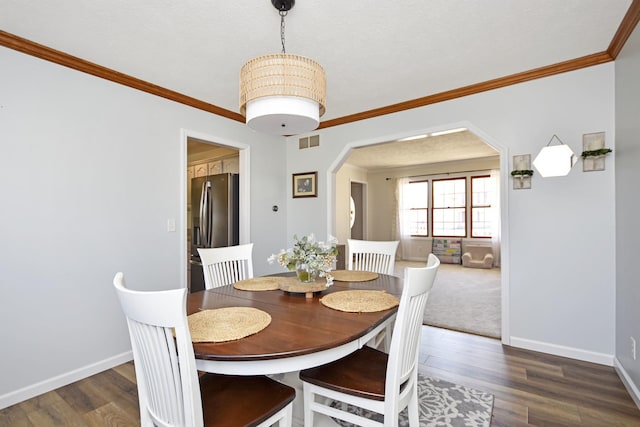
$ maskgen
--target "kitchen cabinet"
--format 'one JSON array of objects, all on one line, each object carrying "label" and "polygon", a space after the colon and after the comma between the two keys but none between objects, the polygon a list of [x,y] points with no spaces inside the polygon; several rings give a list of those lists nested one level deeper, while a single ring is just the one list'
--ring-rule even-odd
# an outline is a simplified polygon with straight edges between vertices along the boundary
[{"label": "kitchen cabinet", "polygon": [[208,175],[214,175],[223,173],[222,161],[220,160],[215,160],[217,161],[208,162],[207,165]]},{"label": "kitchen cabinet", "polygon": [[239,173],[239,157],[232,157],[234,158],[223,159],[222,162],[222,173],[235,173],[235,174]]},{"label": "kitchen cabinet", "polygon": [[206,163],[200,163],[202,164],[198,164],[194,165],[194,176],[192,177],[203,177],[208,175],[208,164]]}]

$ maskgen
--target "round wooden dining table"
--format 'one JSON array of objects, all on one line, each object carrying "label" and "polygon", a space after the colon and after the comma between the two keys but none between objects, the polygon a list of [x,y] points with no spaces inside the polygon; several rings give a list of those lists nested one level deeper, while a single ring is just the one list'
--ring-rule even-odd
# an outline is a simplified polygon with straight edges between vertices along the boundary
[{"label": "round wooden dining table", "polygon": [[271,323],[258,333],[236,340],[216,343],[210,342],[193,343],[197,370],[232,375],[251,375],[288,373],[324,364],[345,356],[363,346],[393,321],[398,307],[381,311],[357,313],[340,311],[327,307],[320,302],[321,297],[330,293],[348,290],[381,290],[400,298],[402,290],[402,280],[394,276],[381,274],[373,280],[358,282],[334,281],[333,285],[309,298],[304,295],[280,290],[258,291],[239,290],[230,285],[189,294],[187,304],[187,315],[201,311],[229,307],[253,307],[271,315]]}]

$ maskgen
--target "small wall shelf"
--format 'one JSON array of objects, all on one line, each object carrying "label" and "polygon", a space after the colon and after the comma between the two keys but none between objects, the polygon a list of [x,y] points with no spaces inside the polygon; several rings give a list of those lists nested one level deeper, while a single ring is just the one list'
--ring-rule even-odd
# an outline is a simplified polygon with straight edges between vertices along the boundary
[{"label": "small wall shelf", "polygon": [[596,133],[583,134],[583,150],[582,154],[583,172],[596,171],[605,171],[605,156],[613,150],[605,148],[605,132],[598,132]]},{"label": "small wall shelf", "polygon": [[531,168],[531,154],[526,154],[524,155],[517,155],[513,156],[513,171],[510,173],[513,178],[513,189],[531,189],[531,178],[533,174],[533,170]]}]

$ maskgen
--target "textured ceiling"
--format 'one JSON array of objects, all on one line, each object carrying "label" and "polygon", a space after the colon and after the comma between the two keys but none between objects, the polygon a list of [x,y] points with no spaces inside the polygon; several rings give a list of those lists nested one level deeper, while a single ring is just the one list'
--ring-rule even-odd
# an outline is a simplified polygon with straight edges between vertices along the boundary
[{"label": "textured ceiling", "polygon": [[[391,2],[370,1],[298,0],[286,19],[286,51],[310,57],[321,63],[327,73],[327,110],[321,121],[332,120],[559,63],[607,51],[633,1],[629,0],[399,0]],[[238,101],[239,71],[244,62],[256,56],[280,51],[280,17],[269,0],[237,0],[225,2],[206,0],[0,0],[0,30],[229,111],[233,114],[239,113]],[[420,163],[481,157],[494,151],[470,133],[396,145],[385,144],[355,151],[349,161],[362,167],[381,168],[413,163],[419,158],[415,150],[429,145],[429,158],[420,157]]]},{"label": "textured ceiling", "polygon": [[[322,63],[327,75],[327,111],[321,121],[338,118],[577,58],[607,50],[632,0],[458,0],[339,1],[335,0],[298,0],[286,19],[286,51],[308,56]],[[256,56],[280,51],[280,17],[269,0],[236,0],[224,2],[209,0],[56,0],[0,0],[0,30],[237,113],[239,71],[244,62]]]},{"label": "textured ceiling", "polygon": [[426,137],[408,141],[397,141],[355,149],[351,151],[346,163],[366,169],[377,170],[426,164],[476,159],[490,157],[495,157],[500,154],[474,134],[468,131],[444,135]]}]

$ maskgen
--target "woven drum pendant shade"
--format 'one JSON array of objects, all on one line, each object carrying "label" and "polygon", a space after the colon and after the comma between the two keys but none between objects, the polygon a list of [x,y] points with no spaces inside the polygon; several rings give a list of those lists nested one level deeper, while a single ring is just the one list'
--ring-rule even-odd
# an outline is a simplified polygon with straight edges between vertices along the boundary
[{"label": "woven drum pendant shade", "polygon": [[325,113],[326,79],[323,68],[314,60],[294,54],[280,53],[256,57],[243,65],[240,75],[240,113],[245,116],[247,125],[260,132],[279,135],[293,135],[313,131],[319,124],[319,117]]}]

